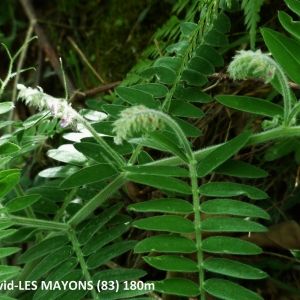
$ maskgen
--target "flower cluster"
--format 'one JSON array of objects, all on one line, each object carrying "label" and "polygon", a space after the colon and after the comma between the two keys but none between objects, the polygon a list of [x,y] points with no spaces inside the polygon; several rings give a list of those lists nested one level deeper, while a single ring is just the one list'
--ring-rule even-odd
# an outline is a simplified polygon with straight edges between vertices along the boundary
[{"label": "flower cluster", "polygon": [[153,131],[157,129],[163,129],[163,122],[155,112],[157,112],[144,106],[140,105],[141,106],[134,106],[124,110],[120,114],[120,119],[114,122],[114,126],[113,130],[116,134],[114,141],[117,144],[122,144],[123,140],[124,140],[132,136],[134,132],[146,132]]},{"label": "flower cluster", "polygon": [[77,113],[72,108],[70,104],[68,104],[66,100],[62,99],[55,98],[49,95],[45,94],[41,88],[37,86],[37,89],[33,89],[29,87],[27,89],[23,84],[18,84],[17,89],[19,90],[18,99],[21,99],[25,101],[26,105],[36,106],[40,110],[44,110],[48,109],[51,111],[52,115],[62,120],[62,121],[60,126],[64,128],[71,124],[73,130],[75,130],[78,122],[77,117]]},{"label": "flower cluster", "polygon": [[274,77],[276,69],[276,63],[271,59],[269,55],[261,53],[261,50],[254,51],[248,51],[240,50],[242,51],[237,51],[238,53],[228,67],[228,71],[233,79],[245,79],[246,76],[253,77],[265,78],[266,83],[270,82]]}]

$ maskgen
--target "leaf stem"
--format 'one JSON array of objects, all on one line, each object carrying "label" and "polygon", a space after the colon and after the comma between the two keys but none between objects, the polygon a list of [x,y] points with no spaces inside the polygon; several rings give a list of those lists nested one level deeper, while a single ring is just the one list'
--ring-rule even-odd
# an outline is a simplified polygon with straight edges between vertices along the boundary
[{"label": "leaf stem", "polygon": [[111,182],[92,199],[81,209],[68,221],[68,223],[71,227],[75,228],[80,222],[84,220],[97,208],[113,193],[123,185],[127,180],[123,174],[122,172],[118,177],[117,177]]}]

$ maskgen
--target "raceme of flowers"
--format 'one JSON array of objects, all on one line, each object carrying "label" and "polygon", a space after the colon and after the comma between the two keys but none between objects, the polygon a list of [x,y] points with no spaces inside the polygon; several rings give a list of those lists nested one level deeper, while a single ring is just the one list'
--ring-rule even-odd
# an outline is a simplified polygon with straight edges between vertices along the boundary
[{"label": "raceme of flowers", "polygon": [[54,117],[58,118],[62,120],[61,127],[65,128],[69,125],[71,125],[73,130],[75,130],[77,126],[78,120],[78,115],[76,111],[72,109],[71,105],[67,101],[63,99],[55,98],[49,95],[44,93],[42,88],[38,87],[36,89],[28,88],[21,84],[17,84],[17,89],[19,90],[18,99],[21,99],[28,105],[37,107],[40,111],[49,109]]}]

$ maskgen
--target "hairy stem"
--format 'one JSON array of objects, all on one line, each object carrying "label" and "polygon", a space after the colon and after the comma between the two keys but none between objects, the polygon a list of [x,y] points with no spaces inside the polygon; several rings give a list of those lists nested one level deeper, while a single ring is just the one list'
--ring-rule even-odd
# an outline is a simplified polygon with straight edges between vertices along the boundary
[{"label": "hairy stem", "polygon": [[124,184],[127,180],[123,174],[121,174],[117,177],[111,182],[92,199],[81,209],[68,221],[68,223],[71,227],[75,228],[78,224],[84,220],[97,208],[112,194]]}]

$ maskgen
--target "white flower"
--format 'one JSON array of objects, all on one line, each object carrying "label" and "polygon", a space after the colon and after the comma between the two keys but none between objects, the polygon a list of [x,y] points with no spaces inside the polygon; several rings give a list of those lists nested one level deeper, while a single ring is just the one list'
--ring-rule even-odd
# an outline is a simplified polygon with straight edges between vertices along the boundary
[{"label": "white flower", "polygon": [[77,113],[72,109],[71,105],[67,103],[64,99],[55,98],[47,94],[43,93],[43,89],[38,86],[36,90],[29,87],[27,88],[21,84],[17,84],[17,88],[19,91],[18,98],[24,100],[27,105],[35,106],[40,110],[50,110],[53,116],[62,119],[61,126],[64,128],[71,124],[73,130],[75,130],[78,122],[77,117]]}]

